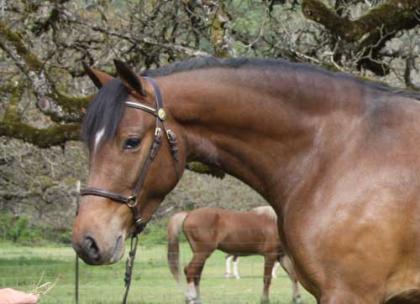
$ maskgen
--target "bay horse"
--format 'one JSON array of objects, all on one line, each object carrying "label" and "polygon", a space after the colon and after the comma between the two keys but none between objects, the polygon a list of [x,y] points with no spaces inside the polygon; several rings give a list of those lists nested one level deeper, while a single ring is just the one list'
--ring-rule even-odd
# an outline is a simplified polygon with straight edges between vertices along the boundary
[{"label": "bay horse", "polygon": [[290,260],[284,253],[279,239],[277,225],[277,217],[273,209],[268,206],[261,206],[248,211],[239,211],[217,208],[201,208],[188,212],[178,212],[171,217],[168,226],[168,250],[167,254],[170,270],[178,284],[180,280],[179,267],[179,233],[183,232],[193,252],[193,257],[184,270],[187,282],[186,303],[201,303],[199,291],[202,270],[206,261],[216,249],[235,256],[264,255],[264,266],[262,302],[268,302],[273,267],[276,261],[280,262],[293,284],[293,303],[301,303],[301,296],[299,292],[298,283]]},{"label": "bay horse", "polygon": [[396,90],[339,73],[328,72],[313,66],[278,60],[246,59],[221,59],[206,57],[178,62],[137,75],[124,63],[116,60],[117,78],[96,69],[87,68],[87,73],[100,90],[86,111],[82,134],[90,153],[89,177],[73,228],[72,243],[79,256],[87,263],[100,265],[118,261],[123,255],[125,238],[142,230],[167,194],[174,188],[181,177],[187,161],[198,161],[219,168],[243,181],[262,195],[278,214],[278,230],[283,247],[292,262],[300,283],[322,304],[353,303],[375,304],[380,303],[420,303],[420,94]]}]

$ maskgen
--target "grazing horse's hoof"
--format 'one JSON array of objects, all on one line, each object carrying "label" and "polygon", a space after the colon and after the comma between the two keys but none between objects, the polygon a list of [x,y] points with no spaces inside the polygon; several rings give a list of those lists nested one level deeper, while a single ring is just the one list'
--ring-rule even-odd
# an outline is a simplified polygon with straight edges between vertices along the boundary
[{"label": "grazing horse's hoof", "polygon": [[185,299],[185,303],[188,304],[202,304],[201,299],[199,298],[190,298],[186,297]]},{"label": "grazing horse's hoof", "polygon": [[304,303],[300,295],[297,295],[297,296],[293,298],[293,303],[296,304],[302,304]]},{"label": "grazing horse's hoof", "polygon": [[260,304],[269,304],[270,303],[269,298],[263,297],[262,299],[261,297]]}]

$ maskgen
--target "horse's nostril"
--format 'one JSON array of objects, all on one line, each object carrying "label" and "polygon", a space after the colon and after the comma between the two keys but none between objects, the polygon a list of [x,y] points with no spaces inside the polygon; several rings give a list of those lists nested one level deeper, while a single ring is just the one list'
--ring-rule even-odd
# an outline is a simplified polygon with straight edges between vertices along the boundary
[{"label": "horse's nostril", "polygon": [[99,251],[99,249],[95,241],[92,237],[88,236],[86,236],[84,240],[84,247],[90,259],[94,260],[95,261],[99,260],[100,256]]}]

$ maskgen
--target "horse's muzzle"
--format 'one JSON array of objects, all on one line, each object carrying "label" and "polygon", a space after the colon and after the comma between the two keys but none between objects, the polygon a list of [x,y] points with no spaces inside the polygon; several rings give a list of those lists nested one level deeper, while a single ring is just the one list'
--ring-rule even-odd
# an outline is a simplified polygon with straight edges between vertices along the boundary
[{"label": "horse's muzzle", "polygon": [[73,247],[77,253],[80,258],[86,263],[92,265],[96,265],[101,264],[101,254],[98,246],[94,238],[90,236],[85,236],[79,243],[73,242]]}]

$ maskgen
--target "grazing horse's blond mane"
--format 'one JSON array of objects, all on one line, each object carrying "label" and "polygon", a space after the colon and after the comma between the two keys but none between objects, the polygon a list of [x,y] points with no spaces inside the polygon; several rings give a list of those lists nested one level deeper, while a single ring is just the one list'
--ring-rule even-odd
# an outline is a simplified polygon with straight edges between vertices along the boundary
[{"label": "grazing horse's blond mane", "polygon": [[272,219],[276,221],[277,221],[277,215],[274,210],[271,206],[261,206],[251,209],[251,212],[254,212],[258,214],[263,214],[268,216]]}]

